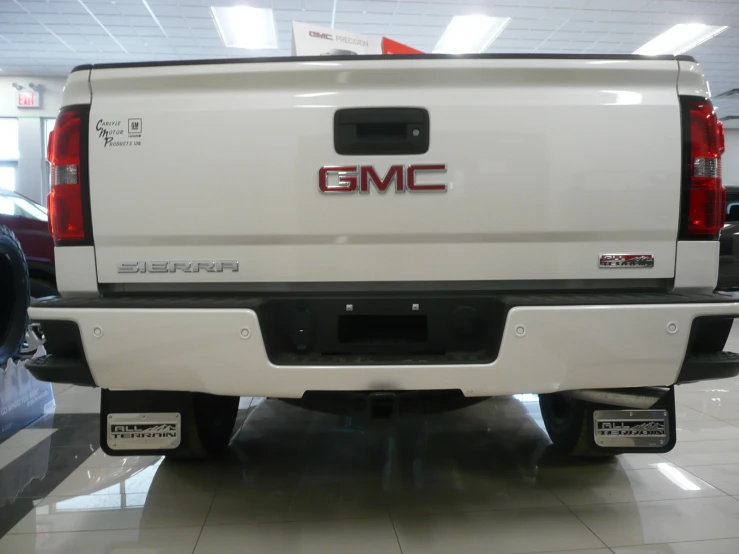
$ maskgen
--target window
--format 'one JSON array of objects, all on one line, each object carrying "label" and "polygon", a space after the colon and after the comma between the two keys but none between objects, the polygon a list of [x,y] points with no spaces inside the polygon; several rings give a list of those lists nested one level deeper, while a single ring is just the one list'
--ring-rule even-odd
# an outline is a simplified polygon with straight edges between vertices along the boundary
[{"label": "window", "polygon": [[727,223],[732,222],[739,222],[739,202],[730,202],[727,206],[727,214],[726,221]]},{"label": "window", "polygon": [[6,189],[14,192],[16,185],[16,162],[0,162],[0,189]]},{"label": "window", "polygon": [[15,194],[4,194],[0,191],[0,214],[22,217],[29,219],[33,219],[41,221],[48,221],[47,209],[31,201],[22,196]]},{"label": "window", "polygon": [[48,147],[50,134],[53,130],[55,125],[55,119],[44,119],[44,139],[45,137],[43,154],[46,159],[48,151]]},{"label": "window", "polygon": [[17,162],[19,155],[18,120],[14,118],[0,118],[0,161],[13,161]]},{"label": "window", "polygon": [[19,154],[18,120],[14,118],[0,118],[0,188],[14,191],[16,187],[16,173]]},{"label": "window", "polygon": [[42,155],[45,162],[43,165],[43,177],[42,192],[43,196],[48,195],[50,188],[50,164],[48,161],[48,150],[50,135],[54,128],[56,119],[43,119],[44,142]]}]

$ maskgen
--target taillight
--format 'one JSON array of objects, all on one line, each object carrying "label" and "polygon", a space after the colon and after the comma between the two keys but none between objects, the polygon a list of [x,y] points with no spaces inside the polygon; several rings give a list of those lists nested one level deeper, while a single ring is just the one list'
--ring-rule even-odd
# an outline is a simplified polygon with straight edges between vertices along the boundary
[{"label": "taillight", "polygon": [[56,243],[85,241],[86,237],[82,181],[84,169],[81,154],[81,148],[83,125],[87,120],[86,107],[69,107],[61,110],[57,118],[53,132],[49,142],[50,180],[51,187],[48,201],[50,229]]},{"label": "taillight", "polygon": [[726,204],[725,191],[721,179],[722,130],[711,102],[703,99],[692,97],[682,97],[681,101],[682,105],[684,141],[683,202],[687,201],[683,214],[682,230],[681,234],[682,238],[715,240],[723,227],[726,214]]}]

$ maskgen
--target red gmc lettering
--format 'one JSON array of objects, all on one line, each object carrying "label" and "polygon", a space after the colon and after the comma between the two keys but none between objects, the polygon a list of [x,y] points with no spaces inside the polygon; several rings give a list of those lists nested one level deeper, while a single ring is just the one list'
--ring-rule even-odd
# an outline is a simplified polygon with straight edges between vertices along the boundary
[{"label": "red gmc lettering", "polygon": [[446,164],[430,164],[426,165],[412,165],[407,168],[407,183],[406,185],[409,191],[446,191],[446,184],[424,184],[422,185],[416,184],[415,179],[417,173],[422,172],[446,172]]},{"label": "red gmc lettering", "polygon": [[370,180],[373,181],[379,192],[385,192],[394,178],[396,185],[396,192],[404,192],[403,165],[395,165],[391,166],[384,178],[380,180],[373,166],[361,166],[360,183],[360,193],[369,193],[369,188]]},{"label": "red gmc lettering", "polygon": [[[417,164],[406,167],[402,165],[392,165],[382,178],[373,166],[324,166],[319,171],[319,189],[325,193],[351,193],[358,192],[366,194],[370,192],[370,184],[373,183],[378,192],[383,193],[387,192],[394,180],[396,193],[408,192],[445,192],[447,188],[447,183],[433,184],[420,184],[416,182],[419,175],[425,172],[446,172],[446,164]],[[329,176],[336,174],[338,182],[329,183]]]},{"label": "red gmc lettering", "polygon": [[[326,193],[345,192],[355,192],[357,189],[357,166],[325,166],[320,169],[319,174],[319,186],[321,191]],[[337,173],[339,176],[339,185],[328,185],[328,173]]]}]

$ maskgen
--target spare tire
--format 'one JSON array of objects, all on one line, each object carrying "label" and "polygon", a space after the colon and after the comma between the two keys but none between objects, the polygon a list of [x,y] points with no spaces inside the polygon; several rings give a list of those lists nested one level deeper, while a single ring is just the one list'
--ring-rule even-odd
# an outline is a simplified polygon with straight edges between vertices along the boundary
[{"label": "spare tire", "polygon": [[4,368],[8,360],[17,354],[25,337],[27,322],[27,310],[30,298],[29,279],[27,264],[19,242],[13,233],[6,227],[0,224],[0,368]]}]

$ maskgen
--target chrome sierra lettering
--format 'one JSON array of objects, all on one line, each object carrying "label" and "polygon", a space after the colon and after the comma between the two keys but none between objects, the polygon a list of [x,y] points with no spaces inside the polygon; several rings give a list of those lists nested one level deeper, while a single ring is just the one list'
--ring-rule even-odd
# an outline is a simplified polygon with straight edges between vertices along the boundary
[{"label": "chrome sierra lettering", "polygon": [[238,272],[239,268],[239,262],[235,260],[197,260],[193,261],[126,261],[117,263],[117,273],[171,273],[182,272],[186,273],[209,272],[216,272],[220,273],[225,271]]}]

